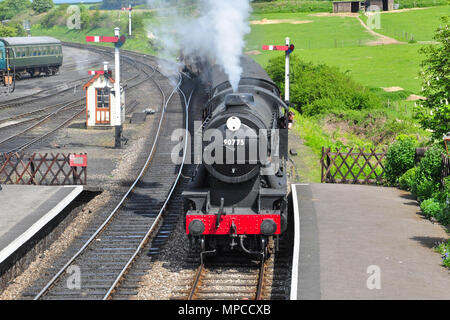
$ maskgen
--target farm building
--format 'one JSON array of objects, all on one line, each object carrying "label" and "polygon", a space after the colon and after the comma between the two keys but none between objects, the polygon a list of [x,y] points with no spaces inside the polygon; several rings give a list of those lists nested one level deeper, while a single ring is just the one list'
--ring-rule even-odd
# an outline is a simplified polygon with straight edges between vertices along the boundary
[{"label": "farm building", "polygon": [[390,11],[394,9],[394,0],[366,0],[365,3],[366,12],[370,6],[378,6],[380,9],[380,11]]},{"label": "farm building", "polygon": [[[389,11],[393,10],[394,6],[394,0],[368,0],[364,1],[333,1],[333,13],[349,13],[347,12],[357,13],[361,9],[365,9],[367,12],[370,6],[377,6],[379,9],[379,11]],[[374,10],[372,7],[372,11]]]},{"label": "farm building", "polygon": [[355,13],[359,12],[361,2],[359,1],[336,1],[338,2],[333,2],[333,13],[342,13],[351,12]]}]

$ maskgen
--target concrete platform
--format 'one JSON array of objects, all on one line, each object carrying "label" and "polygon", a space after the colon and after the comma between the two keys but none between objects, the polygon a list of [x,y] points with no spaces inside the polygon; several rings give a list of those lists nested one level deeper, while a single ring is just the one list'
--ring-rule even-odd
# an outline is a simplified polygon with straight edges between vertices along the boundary
[{"label": "concrete platform", "polygon": [[450,299],[450,271],[441,265],[441,256],[433,250],[435,243],[446,240],[449,236],[440,225],[432,223],[417,213],[421,210],[409,193],[393,188],[353,185],[323,184],[292,185],[294,204],[295,236],[291,299]]},{"label": "concrete platform", "polygon": [[54,218],[83,191],[83,186],[39,186],[17,185],[2,185],[0,192],[0,265],[22,246]]}]

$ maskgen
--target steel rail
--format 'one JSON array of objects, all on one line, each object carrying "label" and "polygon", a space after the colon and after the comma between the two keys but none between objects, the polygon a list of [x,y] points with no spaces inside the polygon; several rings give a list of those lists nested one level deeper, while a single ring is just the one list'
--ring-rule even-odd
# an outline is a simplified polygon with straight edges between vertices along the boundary
[{"label": "steel rail", "polygon": [[118,284],[135,259],[147,242],[161,219],[163,214],[167,207],[168,202],[169,202],[176,187],[182,174],[182,169],[183,171],[187,152],[187,146],[189,131],[189,118],[188,114],[191,98],[194,91],[192,91],[188,99],[186,101],[186,96],[182,90],[179,90],[182,95],[183,95],[185,103],[185,142],[183,156],[179,171],[175,180],[168,194],[166,199],[157,216],[148,231],[145,235],[135,251],[120,273],[117,277],[112,285],[103,298],[104,301],[111,297],[112,292],[115,290]]},{"label": "steel rail", "polygon": [[84,244],[55,275],[38,294],[34,297],[34,301],[40,299],[48,290],[60,277],[73,262],[85,251],[97,236],[101,233],[116,214],[129,195],[141,179],[153,157],[154,153],[158,140],[162,125],[163,120],[165,115],[166,108],[169,102],[173,95],[178,89],[182,81],[182,77],[180,76],[179,82],[174,88],[167,99],[164,91],[161,87],[156,81],[156,80],[150,77],[158,87],[163,97],[163,106],[159,123],[154,142],[152,146],[151,150],[144,165],[139,174],[132,185],[125,194],[117,205],[110,214],[105,220],[102,224],[94,233]]},{"label": "steel rail", "polygon": [[[75,108],[79,105],[76,104],[84,100],[84,96],[83,98],[75,100],[69,102],[59,109],[45,116],[37,117],[34,120],[39,120],[38,122],[20,132],[9,137],[1,141],[0,140],[0,144],[2,144],[29,131],[33,129],[42,123],[55,116],[62,110]],[[83,109],[76,113],[68,119],[58,126],[50,131],[36,138],[31,141],[26,143],[7,151],[7,153],[21,151],[33,144],[43,139],[52,134],[80,115],[84,111],[84,107]],[[141,64],[145,65],[154,71],[150,74],[144,71],[146,78],[129,87],[132,88],[142,84],[154,75],[157,70],[156,68],[148,64],[141,62]],[[125,57],[132,62],[130,63],[136,66],[136,62],[130,58]],[[128,81],[137,78],[139,74],[127,80]],[[30,119],[21,123],[31,122],[33,119]],[[51,108],[56,106],[46,107]],[[10,128],[16,125],[11,125]],[[100,50],[96,50],[99,51],[104,51]],[[76,105],[71,106],[72,104]]]},{"label": "steel rail", "polygon": [[71,109],[76,107],[79,106],[75,103],[78,103],[85,98],[70,102],[65,105],[57,110],[49,114],[39,121],[31,126],[27,128],[16,134],[10,136],[0,141],[0,145],[8,141],[25,133],[31,130],[40,124],[59,113],[63,110],[67,109]]}]

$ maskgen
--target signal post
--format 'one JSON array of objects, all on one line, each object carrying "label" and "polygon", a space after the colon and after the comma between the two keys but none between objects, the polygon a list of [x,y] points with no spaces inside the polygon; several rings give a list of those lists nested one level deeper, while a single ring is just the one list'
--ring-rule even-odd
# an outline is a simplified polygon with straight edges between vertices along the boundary
[{"label": "signal post", "polygon": [[114,84],[115,106],[115,117],[114,121],[115,133],[115,147],[120,149],[123,138],[122,137],[123,125],[122,127],[123,121],[121,103],[120,71],[120,47],[124,44],[126,39],[125,36],[120,36],[120,28],[116,27],[114,30],[114,37],[96,36],[86,36],[86,42],[110,42],[115,44],[115,80]]},{"label": "signal post", "polygon": [[285,41],[286,41],[284,46],[272,45],[264,45],[262,46],[262,50],[278,51],[285,51],[285,101],[289,106],[290,94],[290,58],[289,60],[290,55],[294,50],[295,46],[292,44],[290,44],[290,38],[286,36]]}]

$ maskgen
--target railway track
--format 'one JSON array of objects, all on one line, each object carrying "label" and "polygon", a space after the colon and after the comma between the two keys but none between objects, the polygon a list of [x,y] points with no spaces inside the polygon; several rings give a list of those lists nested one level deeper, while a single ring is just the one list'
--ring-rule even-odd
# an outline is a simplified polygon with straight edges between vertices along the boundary
[{"label": "railway track", "polygon": [[[187,112],[183,107],[181,101],[175,97],[181,83],[181,75],[178,84],[173,88],[168,80],[159,73],[155,73],[152,78],[160,90],[163,100],[158,128],[156,132],[151,150],[143,168],[138,177],[115,208],[97,229],[91,235],[84,244],[37,294],[34,299],[107,299],[111,297],[121,280],[143,247],[158,227],[170,197],[181,175],[182,165],[172,164],[171,151],[175,144],[171,139],[172,130],[184,124],[183,119]],[[83,281],[80,289],[72,290],[66,286],[67,271],[70,266],[80,266]],[[184,107],[188,106],[188,98],[184,96]],[[164,88],[158,83],[165,82]]]},{"label": "railway track", "polygon": [[256,256],[252,258],[239,252],[231,252],[218,254],[200,259],[198,252],[190,252],[185,262],[187,269],[197,265],[191,272],[179,281],[179,285],[173,292],[172,299],[181,300],[289,300],[289,293],[291,254],[287,239],[280,244],[280,250],[270,255],[268,259],[264,260]]},{"label": "railway track", "polygon": [[[43,140],[68,124],[84,113],[85,109],[84,102],[84,97],[61,104],[53,105],[27,112],[11,116],[0,120],[0,129],[7,138],[0,140],[0,152],[14,152],[21,151]],[[141,61],[139,63],[130,57],[124,56],[122,59],[133,66],[138,72],[124,82],[130,90],[143,84],[151,78],[156,71],[155,67]],[[97,48],[93,48],[87,47],[91,50],[106,54],[113,55],[109,50],[104,50]],[[29,123],[33,123],[24,129],[14,132],[17,127],[24,125]],[[16,121],[22,118],[27,118],[26,120],[18,122]],[[137,104],[131,104],[133,111]],[[46,128],[40,127],[46,122]],[[32,131],[38,131],[38,134],[32,134]],[[52,109],[57,110],[45,113],[45,112]],[[50,118],[53,122],[49,123]],[[79,46],[85,49],[85,46]],[[128,97],[132,98],[132,94]],[[17,104],[20,106],[22,102]]]}]

